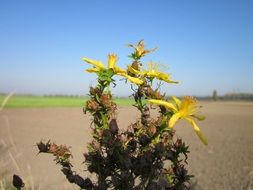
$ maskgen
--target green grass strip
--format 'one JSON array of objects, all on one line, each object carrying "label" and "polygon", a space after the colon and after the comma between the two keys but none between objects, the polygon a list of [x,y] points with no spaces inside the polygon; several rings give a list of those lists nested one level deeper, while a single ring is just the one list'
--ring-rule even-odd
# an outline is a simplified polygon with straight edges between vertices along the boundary
[{"label": "green grass strip", "polygon": [[[85,103],[88,99],[88,97],[60,96],[33,96],[13,95],[9,100],[5,106],[7,108],[22,108],[43,107],[81,107],[85,105]],[[134,104],[134,100],[129,98],[117,98],[113,100],[118,104],[116,105],[127,106],[132,105]],[[0,95],[0,105],[1,105],[5,97],[4,95]]]}]

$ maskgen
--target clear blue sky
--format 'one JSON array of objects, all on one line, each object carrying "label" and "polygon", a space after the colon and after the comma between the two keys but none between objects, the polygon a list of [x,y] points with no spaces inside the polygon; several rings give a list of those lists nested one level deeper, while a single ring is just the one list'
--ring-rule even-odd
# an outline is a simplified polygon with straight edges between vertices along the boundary
[{"label": "clear blue sky", "polygon": [[[209,0],[181,0],[177,1],[161,0],[101,1],[40,0],[36,1],[21,0],[0,0],[0,92],[9,92],[41,94],[86,94],[89,85],[95,85],[95,76],[84,72],[87,65],[79,59],[84,56],[105,61],[109,52],[117,53],[120,58],[118,63],[122,68],[130,61],[127,57],[131,50],[125,47],[127,43],[134,43],[141,39],[145,40],[149,48],[158,47],[158,51],[145,57],[146,61],[158,61],[169,66],[169,72],[173,79],[181,81],[181,85],[164,85],[163,89],[169,94],[180,95],[210,95],[215,88],[221,94],[232,92],[253,92],[253,1],[240,0],[236,1]],[[121,82],[113,92],[119,95],[130,95],[129,89]]]}]

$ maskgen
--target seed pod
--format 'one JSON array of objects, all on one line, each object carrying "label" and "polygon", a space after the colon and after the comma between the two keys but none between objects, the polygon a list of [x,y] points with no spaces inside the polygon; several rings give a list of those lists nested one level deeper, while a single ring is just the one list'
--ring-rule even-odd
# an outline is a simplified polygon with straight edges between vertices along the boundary
[{"label": "seed pod", "polygon": [[157,130],[158,129],[154,126],[151,126],[149,129],[151,134],[153,135],[156,134]]},{"label": "seed pod", "polygon": [[77,185],[82,188],[85,188],[85,181],[81,176],[77,174],[77,176],[76,174],[74,180]]},{"label": "seed pod", "polygon": [[147,87],[146,89],[145,87],[145,95],[148,97],[152,97],[152,95],[154,92],[152,88],[151,87]]},{"label": "seed pod", "polygon": [[112,104],[111,105],[110,95],[104,94],[102,94],[101,97],[101,102],[104,107],[109,108],[110,108]]},{"label": "seed pod", "polygon": [[17,175],[14,174],[13,177],[12,183],[14,187],[17,187],[15,188],[19,189],[25,186],[25,184],[24,184],[22,179]]},{"label": "seed pod", "polygon": [[109,129],[112,134],[117,134],[119,129],[117,124],[116,119],[112,119],[109,124]]},{"label": "seed pod", "polygon": [[100,147],[100,143],[96,140],[92,140],[91,146],[92,146],[94,150],[98,150],[102,147]]},{"label": "seed pod", "polygon": [[135,150],[137,147],[137,142],[133,139],[131,140],[130,140],[128,144],[128,149],[129,147],[130,151],[135,151]]},{"label": "seed pod", "polygon": [[68,174],[72,173],[72,172],[69,167],[64,167],[60,170],[62,171],[64,175],[68,175]]},{"label": "seed pod", "polygon": [[54,143],[50,145],[49,152],[54,154],[58,149],[58,146]]},{"label": "seed pod", "polygon": [[92,156],[87,153],[84,153],[83,155],[85,159],[86,162],[91,162],[92,160]]},{"label": "seed pod", "polygon": [[151,141],[149,137],[147,135],[143,134],[144,135],[141,135],[139,139],[139,143],[143,146],[144,146],[148,145]]},{"label": "seed pod", "polygon": [[72,174],[74,173],[68,173],[66,176],[66,177],[70,183],[74,183],[75,181],[75,175]]},{"label": "seed pod", "polygon": [[175,143],[174,145],[176,149],[181,147],[182,145],[182,139],[180,139],[178,138]]},{"label": "seed pod", "polygon": [[179,166],[173,168],[174,175],[175,174],[180,180],[184,181],[186,179],[187,175],[187,171],[184,167],[183,165],[179,165]]},{"label": "seed pod", "polygon": [[155,145],[155,151],[156,151],[160,153],[164,151],[164,147],[165,148],[163,143],[161,142]]},{"label": "seed pod", "polygon": [[95,96],[96,96],[96,95],[100,97],[102,93],[102,92],[99,88],[95,87],[95,88],[91,86],[89,91],[90,95]]},{"label": "seed pod", "polygon": [[93,173],[95,171],[93,165],[89,165],[87,168],[90,173]]},{"label": "seed pod", "polygon": [[86,103],[86,105],[87,109],[88,109],[95,112],[96,111],[98,110],[99,105],[96,101],[92,100],[88,100]]},{"label": "seed pod", "polygon": [[88,189],[92,189],[93,185],[92,181],[88,178],[87,177],[84,181],[84,188]]},{"label": "seed pod", "polygon": [[48,153],[49,150],[51,145],[49,140],[47,143],[43,143],[41,140],[38,144],[37,142],[37,146],[39,150],[39,153],[42,153],[40,152],[44,153]]}]

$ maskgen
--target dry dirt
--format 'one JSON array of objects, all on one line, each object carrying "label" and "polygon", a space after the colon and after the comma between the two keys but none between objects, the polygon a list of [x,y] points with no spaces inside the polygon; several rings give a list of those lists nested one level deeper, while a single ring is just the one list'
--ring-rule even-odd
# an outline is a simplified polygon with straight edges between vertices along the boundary
[{"label": "dry dirt", "polygon": [[[23,176],[28,185],[37,189],[73,189],[74,186],[67,184],[59,169],[60,167],[55,165],[51,156],[42,154],[37,156],[37,149],[35,144],[42,139],[50,139],[58,143],[66,144],[70,146],[74,156],[73,161],[75,166],[80,166],[83,160],[82,154],[86,149],[86,145],[90,140],[90,116],[82,114],[82,108],[27,108],[25,109],[4,109],[0,114],[0,144],[3,150],[0,153],[0,174],[7,170],[10,173],[16,173]],[[187,123],[181,122],[176,126],[177,135],[183,138],[190,146],[191,153],[188,160],[190,173],[195,174],[196,189],[210,190],[243,189],[248,190],[253,189],[253,103],[241,102],[200,102],[203,106],[202,113],[206,116],[206,120],[198,123],[209,142],[209,146],[203,146],[194,133],[192,129]],[[118,121],[121,126],[125,127],[130,123],[136,119],[139,115],[135,108],[129,107],[119,107],[119,116]],[[79,167],[74,168],[79,173],[84,172]]]}]

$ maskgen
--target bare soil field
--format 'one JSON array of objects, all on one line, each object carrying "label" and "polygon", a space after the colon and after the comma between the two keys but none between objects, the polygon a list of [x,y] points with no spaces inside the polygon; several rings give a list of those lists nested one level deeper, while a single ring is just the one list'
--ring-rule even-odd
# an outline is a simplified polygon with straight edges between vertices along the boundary
[{"label": "bare soil field", "polygon": [[[42,139],[46,140],[50,139],[59,144],[65,144],[70,146],[73,154],[73,164],[77,173],[84,173],[82,168],[85,168],[82,153],[86,151],[86,146],[91,138],[89,125],[90,126],[91,116],[82,114],[82,108],[8,108],[0,112],[0,143],[1,147],[0,158],[0,178],[4,175],[8,180],[9,174],[15,173],[23,177],[27,184],[32,189],[76,189],[76,187],[68,184],[60,171],[60,167],[55,164],[52,156],[45,154],[37,155],[37,150],[36,143]],[[175,127],[177,136],[181,137],[190,147],[190,152],[188,160],[190,173],[195,175],[194,182],[196,182],[196,189],[211,190],[235,190],[242,189],[248,190],[253,189],[253,103],[247,102],[200,102],[203,107],[202,112],[206,117],[206,120],[198,123],[209,142],[208,146],[203,145],[199,140],[188,123],[181,122]],[[118,108],[118,122],[121,127],[126,128],[129,124],[137,119],[139,114],[134,107],[122,106]]]}]

